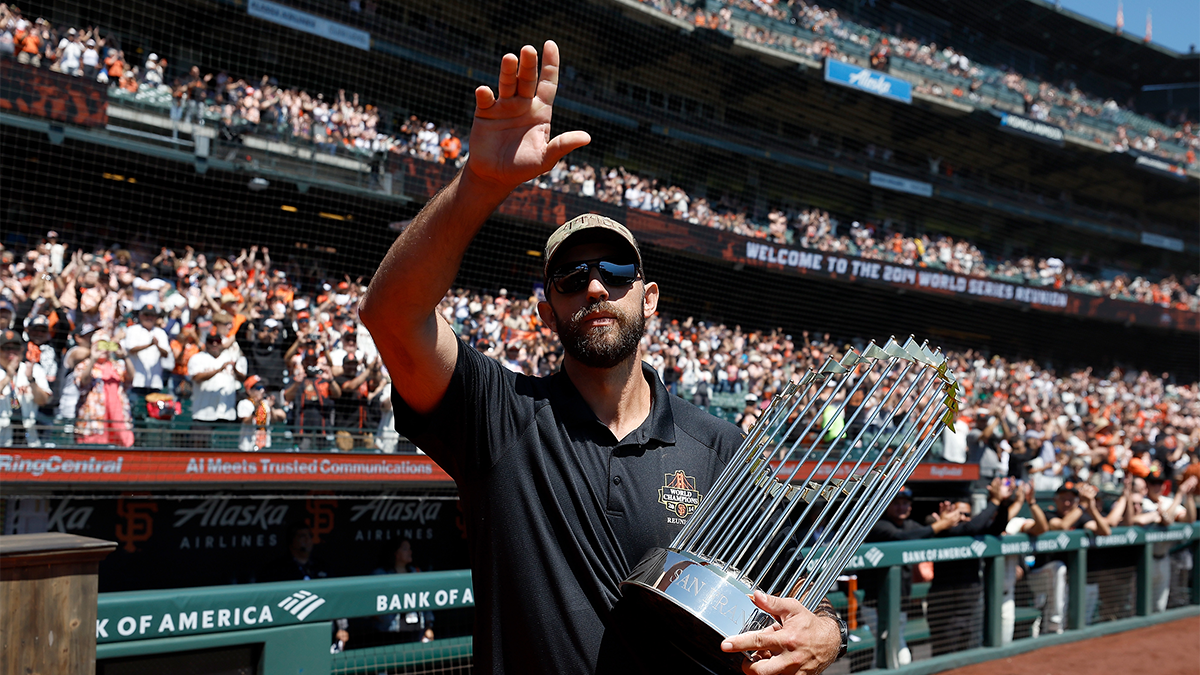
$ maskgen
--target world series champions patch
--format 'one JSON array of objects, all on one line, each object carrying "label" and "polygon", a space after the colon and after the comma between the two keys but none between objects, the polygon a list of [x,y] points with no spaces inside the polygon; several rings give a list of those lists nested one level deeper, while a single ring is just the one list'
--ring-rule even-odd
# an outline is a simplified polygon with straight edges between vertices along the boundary
[{"label": "world series champions patch", "polygon": [[683,470],[678,470],[673,473],[664,475],[664,486],[659,489],[659,502],[665,506],[667,510],[673,513],[680,518],[685,518],[693,512],[698,506],[702,497],[696,488],[695,477],[687,476]]}]

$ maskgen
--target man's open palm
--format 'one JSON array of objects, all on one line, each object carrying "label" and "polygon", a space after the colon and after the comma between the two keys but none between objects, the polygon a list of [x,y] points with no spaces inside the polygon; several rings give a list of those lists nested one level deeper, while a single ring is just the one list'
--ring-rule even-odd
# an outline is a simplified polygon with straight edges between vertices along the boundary
[{"label": "man's open palm", "polygon": [[529,45],[523,46],[519,57],[508,53],[502,59],[497,96],[488,86],[479,86],[475,92],[477,106],[471,136],[467,168],[479,178],[509,190],[550,170],[556,162],[571,151],[591,142],[590,135],[582,131],[571,131],[552,138],[550,127],[553,105],[557,90],[559,70],[559,51],[554,41],[547,41],[543,48],[543,63],[539,74],[537,50]]}]

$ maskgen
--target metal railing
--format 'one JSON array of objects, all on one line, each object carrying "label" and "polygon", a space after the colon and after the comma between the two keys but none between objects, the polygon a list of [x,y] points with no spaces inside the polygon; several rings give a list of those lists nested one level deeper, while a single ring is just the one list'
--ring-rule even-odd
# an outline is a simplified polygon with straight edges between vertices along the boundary
[{"label": "metal railing", "polygon": [[[1200,564],[1183,564],[1200,556],[1200,528],[1180,523],[1167,528],[1115,528],[1110,536],[1096,536],[1085,531],[1053,532],[1040,536],[964,537],[862,545],[851,560],[845,580],[866,569],[884,570],[876,600],[862,601],[863,589],[851,586],[829,594],[834,606],[852,625],[849,655],[829,668],[829,673],[901,668],[911,661],[934,673],[940,664],[987,660],[1030,647],[1116,631],[1161,620],[1200,615]],[[375,576],[215,587],[100,594],[97,617],[98,663],[116,663],[153,655],[186,657],[198,651],[250,645],[257,649],[263,675],[302,671],[307,674],[470,672],[472,639],[464,637],[370,647],[329,653],[333,620],[409,611],[439,611],[474,607],[469,570],[419,574]],[[902,594],[904,568],[924,562],[940,563],[970,560],[982,565],[982,579],[975,588],[939,588],[938,584],[913,584],[910,593]],[[1062,565],[1043,579],[1006,575],[1028,555],[1057,556]],[[948,625],[949,612],[963,609],[964,602],[974,619]],[[1047,606],[1046,596],[1060,592],[1065,601],[1060,606]]]}]

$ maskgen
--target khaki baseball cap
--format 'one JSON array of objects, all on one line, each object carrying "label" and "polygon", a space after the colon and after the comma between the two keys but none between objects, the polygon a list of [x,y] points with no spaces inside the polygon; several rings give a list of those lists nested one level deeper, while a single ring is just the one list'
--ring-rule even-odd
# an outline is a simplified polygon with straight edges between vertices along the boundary
[{"label": "khaki baseball cap", "polygon": [[553,257],[568,239],[583,232],[588,231],[606,230],[615,234],[629,244],[636,256],[639,269],[643,267],[642,259],[637,241],[629,230],[622,224],[609,218],[593,213],[586,213],[578,216],[568,221],[558,228],[547,240],[544,256],[544,277],[548,277]]}]

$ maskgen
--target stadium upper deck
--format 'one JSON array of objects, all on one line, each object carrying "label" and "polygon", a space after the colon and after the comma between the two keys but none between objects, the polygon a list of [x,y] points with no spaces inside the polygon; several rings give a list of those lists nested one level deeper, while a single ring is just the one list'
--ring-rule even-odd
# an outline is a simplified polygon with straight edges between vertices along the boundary
[{"label": "stadium upper deck", "polygon": [[[50,20],[111,26],[128,55],[161,51],[171,62],[166,77],[183,76],[192,65],[255,80],[263,73],[285,85],[333,96],[339,88],[359,92],[364,101],[380,102],[380,124],[393,132],[409,112],[465,130],[470,118],[470,97],[459,95],[484,79],[500,53],[552,33],[570,56],[555,125],[590,129],[596,141],[576,158],[595,166],[622,166],[647,179],[680,186],[694,198],[740,203],[762,223],[772,211],[816,208],[908,236],[925,233],[966,238],[1004,260],[1030,254],[1086,262],[1097,275],[1111,274],[1112,262],[1118,261],[1147,276],[1193,273],[1195,184],[1138,169],[1129,158],[1098,145],[1065,141],[1062,147],[999,131],[993,116],[917,96],[912,106],[827,83],[817,69],[760,49],[725,31],[682,26],[657,9],[636,3],[563,6],[533,3],[520,17],[503,16],[474,6],[385,4],[372,16],[346,14],[340,3],[314,3],[307,8],[370,29],[369,51],[310,36],[227,5],[86,8],[65,16],[56,6]],[[878,186],[871,172],[911,181],[929,189],[929,196]],[[1164,235],[1185,249],[1181,254],[1141,244],[1143,232]],[[112,105],[150,109],[149,103],[112,99]],[[167,29],[180,21],[197,27],[184,35]],[[421,192],[403,188],[404,194],[423,200]]]}]

